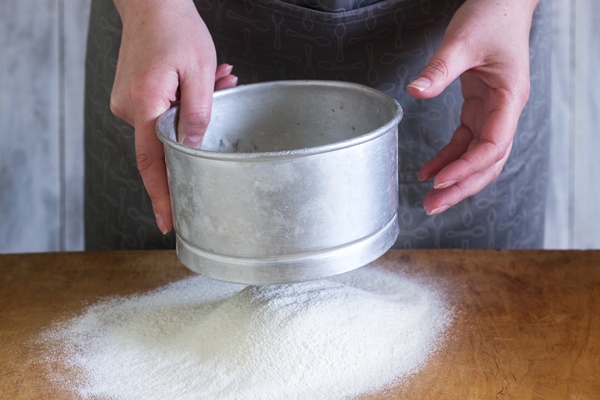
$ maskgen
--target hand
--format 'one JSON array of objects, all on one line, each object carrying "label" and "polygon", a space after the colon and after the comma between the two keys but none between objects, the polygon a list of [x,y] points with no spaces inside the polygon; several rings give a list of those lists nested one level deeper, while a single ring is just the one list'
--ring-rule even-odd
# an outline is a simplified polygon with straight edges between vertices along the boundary
[{"label": "hand", "polygon": [[173,227],[163,148],[162,144],[155,134],[155,122],[176,101],[180,101],[178,141],[193,147],[199,147],[210,119],[213,90],[235,86],[237,78],[231,74],[231,66],[223,64],[217,68],[214,45],[211,37],[191,0],[181,0],[169,2],[146,0],[124,0],[115,2],[123,23],[123,32],[114,85],[111,95],[111,109],[114,114],[134,127],[137,166],[152,203],[158,227],[164,235]]},{"label": "hand", "polygon": [[461,112],[460,123],[449,143],[433,158],[424,164],[419,173],[419,180],[434,179],[434,185],[423,201],[425,209],[429,215],[438,214],[468,197],[478,192],[498,177],[510,153],[519,118],[529,96],[529,39],[532,15],[538,0],[467,0],[458,10],[450,23],[440,46],[418,78],[409,84],[407,89],[413,97],[424,99],[437,96],[453,81],[460,76],[464,101]]}]

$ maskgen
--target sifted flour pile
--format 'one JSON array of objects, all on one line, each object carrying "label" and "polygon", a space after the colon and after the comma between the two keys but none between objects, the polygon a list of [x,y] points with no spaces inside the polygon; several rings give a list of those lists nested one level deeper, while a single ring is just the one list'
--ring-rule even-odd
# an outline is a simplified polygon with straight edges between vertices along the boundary
[{"label": "sifted flour pile", "polygon": [[416,371],[435,349],[451,320],[451,314],[435,289],[404,276],[370,266],[328,279],[298,284],[255,287],[224,283],[198,276],[183,280],[142,296],[114,299],[90,307],[84,314],[45,334],[42,340],[60,347],[63,359],[50,355],[47,363],[66,363],[83,374],[80,380],[68,383],[82,398],[147,399],[343,399],[378,390]]}]

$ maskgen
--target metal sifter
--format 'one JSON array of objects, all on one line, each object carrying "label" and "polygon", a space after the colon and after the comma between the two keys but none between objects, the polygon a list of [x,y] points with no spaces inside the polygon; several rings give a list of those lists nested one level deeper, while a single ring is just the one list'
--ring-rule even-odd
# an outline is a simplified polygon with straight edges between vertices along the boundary
[{"label": "metal sifter", "polygon": [[358,84],[326,81],[279,81],[241,86],[215,92],[211,121],[200,150],[176,142],[177,108],[169,109],[157,122],[157,134],[164,145],[179,260],[190,270],[218,280],[255,285],[298,282],[317,279],[349,271],[367,264],[385,253],[394,243],[399,232],[397,217],[398,199],[397,161],[398,154],[397,127],[403,112],[397,101],[381,92]]}]

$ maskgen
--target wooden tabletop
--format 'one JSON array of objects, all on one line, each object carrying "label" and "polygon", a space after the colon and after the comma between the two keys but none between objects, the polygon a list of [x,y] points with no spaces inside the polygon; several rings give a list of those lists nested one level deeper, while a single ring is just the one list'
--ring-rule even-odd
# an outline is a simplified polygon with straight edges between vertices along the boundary
[{"label": "wooden tabletop", "polygon": [[[499,251],[477,250],[391,250],[378,263],[416,277],[431,279],[443,286],[456,313],[456,318],[442,347],[428,360],[423,369],[389,392],[372,395],[368,399],[600,399],[600,251]],[[0,399],[73,399],[72,394],[48,383],[39,361],[43,356],[43,350],[33,344],[36,337],[53,323],[71,318],[91,304],[109,296],[139,294],[192,275],[177,259],[174,251],[138,251],[134,252],[95,252],[0,255]]]}]

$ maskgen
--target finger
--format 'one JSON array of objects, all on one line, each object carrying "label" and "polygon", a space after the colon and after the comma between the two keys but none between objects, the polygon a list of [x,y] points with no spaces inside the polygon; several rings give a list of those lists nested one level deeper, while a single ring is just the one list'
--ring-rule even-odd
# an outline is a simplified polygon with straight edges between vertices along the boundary
[{"label": "finger", "polygon": [[435,97],[439,94],[464,72],[474,66],[469,50],[463,46],[460,41],[453,41],[446,37],[442,42],[438,50],[433,55],[417,78],[410,82],[407,86],[408,93],[413,97],[422,99]]},{"label": "finger", "polygon": [[237,85],[238,77],[234,75],[228,75],[224,77],[215,82],[215,90],[227,89],[228,88],[234,87]]},{"label": "finger", "polygon": [[511,110],[509,106],[491,111],[483,126],[481,137],[473,141],[469,146],[466,152],[457,159],[441,169],[436,175],[434,182],[435,187],[443,187],[448,186],[454,182],[460,182],[472,175],[485,170],[508,156],[511,148],[518,121],[520,111]]},{"label": "finger", "polygon": [[153,209],[158,227],[163,234],[169,233],[173,226],[171,212],[171,208],[164,155],[163,145],[154,133],[155,119],[150,119],[142,123],[138,123],[135,128],[135,137],[136,157],[137,165],[145,187],[151,200]]},{"label": "finger", "polygon": [[418,174],[419,180],[423,181],[431,179],[437,175],[443,168],[460,158],[468,149],[470,144],[473,139],[473,133],[464,125],[460,125],[457,129],[452,137],[450,142],[444,147],[431,159],[423,165]]},{"label": "finger", "polygon": [[489,168],[451,186],[439,189],[431,189],[424,198],[423,205],[428,215],[435,215],[443,212],[466,198],[471,196],[479,192],[499,176],[508,157],[508,153],[503,159]]},{"label": "finger", "polygon": [[215,75],[215,81],[217,81],[226,76],[231,74],[233,67],[232,65],[228,64],[221,64],[217,67]]},{"label": "finger", "polygon": [[188,146],[198,148],[201,144],[210,120],[212,105],[212,100],[215,84],[215,69],[207,68],[200,68],[194,73],[188,73],[180,75],[180,91],[181,97],[177,137],[178,141]]},{"label": "finger", "polygon": [[178,86],[178,78],[176,73],[162,70],[153,70],[150,74],[140,76],[137,81],[132,83],[133,87],[132,94],[132,106],[134,110],[135,120],[133,121],[135,138],[136,160],[144,185],[152,203],[157,225],[164,235],[173,228],[171,213],[170,201],[164,157],[163,147],[155,132],[155,126],[157,118],[171,107],[172,103],[175,99],[176,90]]}]

